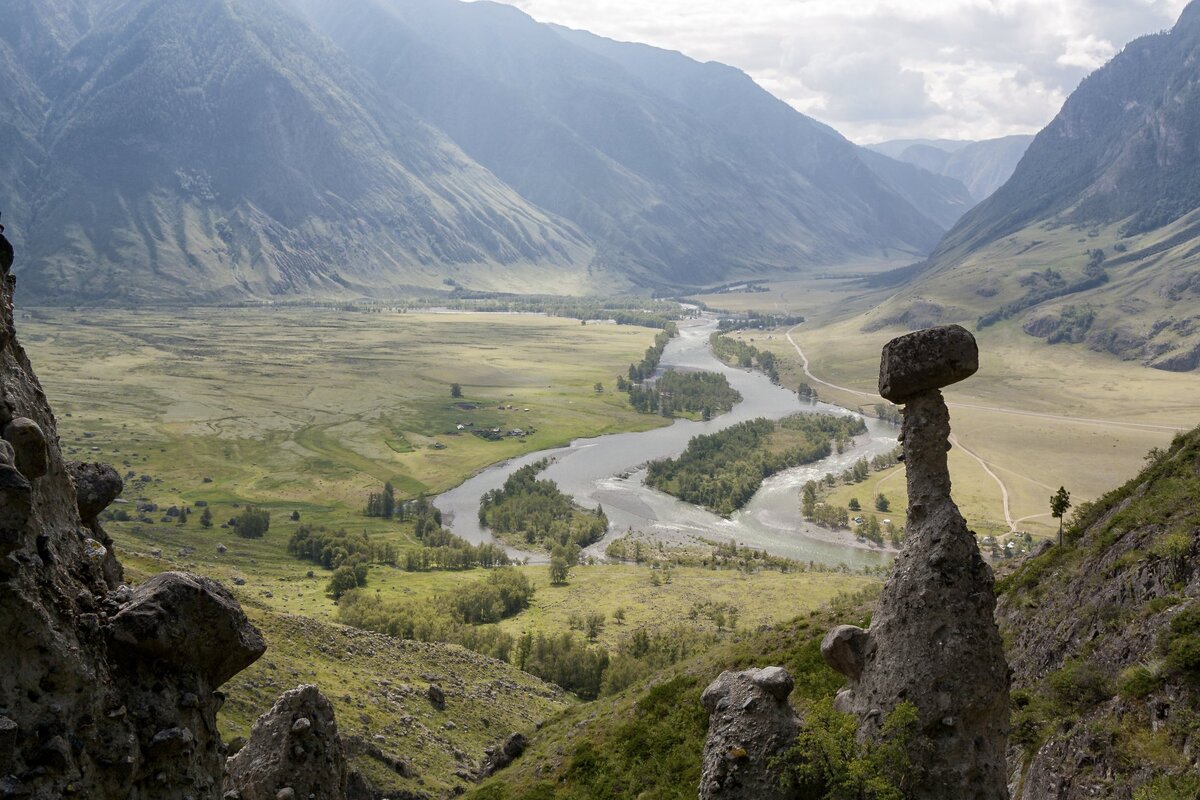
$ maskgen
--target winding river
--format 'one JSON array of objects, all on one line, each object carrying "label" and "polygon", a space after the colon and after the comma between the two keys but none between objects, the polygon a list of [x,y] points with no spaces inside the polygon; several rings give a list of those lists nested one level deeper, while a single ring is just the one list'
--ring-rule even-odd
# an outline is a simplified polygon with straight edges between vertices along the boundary
[{"label": "winding river", "polygon": [[[607,544],[631,528],[669,541],[695,536],[741,544],[789,558],[854,568],[885,563],[890,557],[878,551],[823,540],[799,513],[799,491],[806,481],[831,473],[840,473],[857,459],[887,452],[895,447],[896,428],[867,417],[868,433],[856,438],[855,446],[813,464],[790,469],[769,478],[744,508],[727,519],[642,485],[646,461],[679,455],[693,436],[717,431],[756,417],[778,419],[803,410],[843,415],[853,413],[831,405],[802,401],[792,392],[775,385],[761,373],[730,367],[714,357],[708,347],[708,338],[716,329],[717,319],[707,316],[680,322],[680,333],[665,349],[660,368],[702,369],[723,373],[744,398],[732,411],[706,422],[679,419],[668,427],[575,440],[565,447],[536,452],[489,467],[435,500],[452,532],[474,543],[493,541],[491,534],[477,522],[481,494],[501,486],[514,470],[543,458],[553,459],[545,474],[583,506],[602,504],[611,524],[605,540],[589,548],[586,553],[601,557]],[[546,557],[513,551],[515,555],[544,561]]]}]

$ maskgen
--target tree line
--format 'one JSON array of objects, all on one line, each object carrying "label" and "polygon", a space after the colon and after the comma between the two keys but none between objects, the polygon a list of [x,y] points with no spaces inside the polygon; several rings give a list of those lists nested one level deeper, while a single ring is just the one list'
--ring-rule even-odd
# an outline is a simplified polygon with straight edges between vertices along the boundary
[{"label": "tree line", "polygon": [[[594,642],[606,620],[603,614],[594,613],[557,632],[527,632],[515,637],[492,624],[520,613],[531,602],[535,590],[523,574],[509,567],[492,570],[487,577],[449,593],[414,601],[387,601],[372,593],[351,590],[342,597],[338,608],[339,622],[410,640],[454,643],[503,661],[587,699],[613,694],[659,670],[709,647],[716,638],[711,632],[682,624],[660,629],[637,628],[623,638],[613,651]],[[737,614],[726,605],[700,605],[695,616],[704,617],[719,630],[733,630]],[[616,625],[624,624],[624,609],[616,609],[611,616]],[[575,627],[585,635],[576,635]]]},{"label": "tree line", "polygon": [[755,494],[764,479],[784,469],[819,460],[830,455],[835,444],[841,449],[854,436],[866,432],[865,424],[860,417],[800,414],[777,422],[761,418],[740,423],[718,432],[694,437],[679,458],[653,461],[648,465],[646,485],[726,516],[742,506]]},{"label": "tree line", "polygon": [[723,318],[718,321],[718,330],[722,332],[751,329],[767,330],[798,325],[805,322],[805,317],[797,315],[787,315],[764,313],[751,310],[742,317],[735,317]]},{"label": "tree line", "polygon": [[592,512],[581,508],[560,491],[554,481],[536,478],[550,463],[547,458],[516,470],[508,477],[502,487],[485,493],[480,499],[479,522],[497,533],[519,536],[526,544],[536,544],[550,549],[557,545],[563,547],[572,545],[581,548],[600,540],[608,530],[608,520],[601,507]]},{"label": "tree line", "polygon": [[650,385],[635,385],[618,376],[617,389],[628,393],[630,404],[641,413],[658,413],[665,417],[672,417],[681,412],[699,413],[706,420],[728,411],[743,398],[741,394],[730,385],[726,376],[711,372],[682,372],[668,369]]},{"label": "tree line", "polygon": [[629,380],[636,383],[653,376],[657,369],[666,347],[670,340],[678,334],[677,326],[672,321],[663,331],[656,335],[653,345],[647,348],[642,360],[636,363],[631,363],[628,369],[628,376]]},{"label": "tree line", "polygon": [[726,363],[748,369],[756,367],[769,377],[777,385],[780,381],[777,358],[774,352],[760,349],[748,343],[715,333],[710,336],[710,346],[715,356]]}]

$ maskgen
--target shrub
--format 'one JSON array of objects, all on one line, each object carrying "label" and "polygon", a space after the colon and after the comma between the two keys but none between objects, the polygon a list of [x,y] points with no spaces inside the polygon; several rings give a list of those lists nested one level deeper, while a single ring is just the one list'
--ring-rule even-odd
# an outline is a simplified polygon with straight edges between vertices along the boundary
[{"label": "shrub", "polygon": [[811,708],[794,746],[782,759],[784,785],[796,789],[799,796],[835,800],[904,800],[911,785],[920,777],[909,756],[910,748],[918,746],[919,720],[916,708],[912,703],[901,703],[885,719],[880,742],[862,742],[857,739],[857,719],[852,715],[840,713],[833,708],[832,699],[826,698],[819,701]]},{"label": "shrub", "polygon": [[1109,678],[1100,667],[1086,660],[1076,660],[1069,663],[1061,669],[1049,675],[1048,680],[1052,698],[1061,706],[1070,709],[1080,711],[1094,706],[1110,698],[1113,694],[1109,682]]},{"label": "shrub", "polygon": [[254,539],[262,538],[269,529],[270,521],[270,512],[252,506],[248,506],[236,519],[236,532],[241,538]]},{"label": "shrub", "polygon": [[1159,776],[1136,790],[1134,794],[1134,800],[1194,800],[1200,796],[1200,776],[1194,775],[1181,775],[1177,776]]},{"label": "shrub", "polygon": [[1166,640],[1166,661],[1169,668],[1175,671],[1200,674],[1200,603],[1194,603],[1175,616],[1171,621],[1169,635]]},{"label": "shrub", "polygon": [[1159,670],[1153,669],[1148,665],[1138,664],[1125,669],[1118,678],[1118,692],[1124,699],[1142,699],[1157,689],[1162,685],[1162,676]]}]

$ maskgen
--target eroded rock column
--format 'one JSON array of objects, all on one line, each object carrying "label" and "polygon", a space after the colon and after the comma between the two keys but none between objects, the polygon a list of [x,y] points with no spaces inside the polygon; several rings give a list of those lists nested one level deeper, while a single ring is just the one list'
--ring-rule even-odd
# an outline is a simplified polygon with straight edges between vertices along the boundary
[{"label": "eroded rock column", "polygon": [[912,702],[919,712],[920,736],[910,755],[921,776],[910,796],[924,799],[998,800],[1009,797],[1004,772],[1009,723],[1009,673],[994,616],[993,576],[951,495],[947,458],[950,431],[949,413],[939,389],[971,376],[978,368],[978,352],[972,334],[957,325],[924,330],[895,339],[884,348],[879,379],[880,395],[904,407],[902,436],[909,499],[906,535],[902,552],[878,602],[869,631],[843,625],[828,634],[821,648],[829,664],[847,677],[849,685],[838,697],[838,708],[860,717],[860,737],[876,738],[888,713],[903,701]]}]

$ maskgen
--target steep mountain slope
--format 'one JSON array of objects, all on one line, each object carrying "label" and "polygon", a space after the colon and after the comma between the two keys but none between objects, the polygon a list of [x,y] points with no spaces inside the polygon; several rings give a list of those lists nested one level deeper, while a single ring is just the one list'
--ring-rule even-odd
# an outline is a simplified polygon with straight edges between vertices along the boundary
[{"label": "steep mountain slope", "polygon": [[574,222],[600,242],[603,261],[633,271],[642,281],[697,285],[726,276],[808,265],[829,265],[860,257],[921,252],[939,227],[867,170],[848,141],[763,92],[743,73],[717,64],[699,64],[680,55],[538,24],[512,6],[444,0],[293,0],[306,14],[389,92],[447,133],[470,155],[530,200]]},{"label": "steep mountain slope", "polygon": [[1015,135],[973,142],[954,140],[898,140],[871,145],[867,149],[915,166],[937,175],[956,180],[966,187],[974,203],[980,202],[992,194],[1010,178],[1034,137],[1026,135]]},{"label": "steep mountain slope", "polygon": [[900,321],[915,303],[939,307],[941,319],[970,320],[982,327],[1011,320],[1029,334],[1055,342],[1074,342],[1163,369],[1190,370],[1200,365],[1200,316],[1195,305],[1200,284],[1200,249],[1197,245],[1200,199],[1200,92],[1195,78],[1200,49],[1200,5],[1191,3],[1172,31],[1138,39],[1079,86],[1053,122],[1036,137],[1009,181],[955,225],[928,260],[915,284],[872,314],[868,326]]},{"label": "steep mountain slope", "polygon": [[[66,53],[47,67],[31,55],[48,52],[76,32],[43,27],[11,30],[5,53],[29,52],[21,62],[40,72],[41,97],[27,90],[23,116],[4,114],[32,155],[15,182],[26,188],[9,212],[30,247],[23,290],[43,300],[60,297],[189,299],[289,293],[372,292],[412,283],[430,285],[469,269],[474,285],[495,286],[488,273],[503,266],[505,284],[582,289],[593,249],[574,228],[535,209],[404,108],[387,100],[354,72],[339,53],[300,20],[269,1],[143,2],[100,9]],[[10,19],[18,9],[0,9]],[[46,152],[37,160],[36,143]]]},{"label": "steep mountain slope", "polygon": [[919,256],[930,250],[967,201],[956,185],[874,156],[866,159],[844,138],[777,101],[736,70],[540,24],[510,6],[442,0],[229,0],[102,3],[91,0],[0,0],[0,99],[0,144],[10,156],[0,166],[0,196],[18,246],[27,253],[22,293],[27,302],[204,301],[287,295],[378,295],[454,281],[472,288],[569,293],[707,284],[730,277]]},{"label": "steep mountain slope", "polygon": [[1116,800],[1195,797],[1200,791],[1200,587],[1200,522],[1195,511],[1200,499],[1200,429],[1178,436],[1168,451],[1152,453],[1148,467],[1126,484],[1078,510],[1063,547],[1030,559],[997,585],[1002,598],[996,613],[1006,634],[1015,687],[1010,765],[1014,780],[1013,800],[1065,800],[1101,796]]}]

